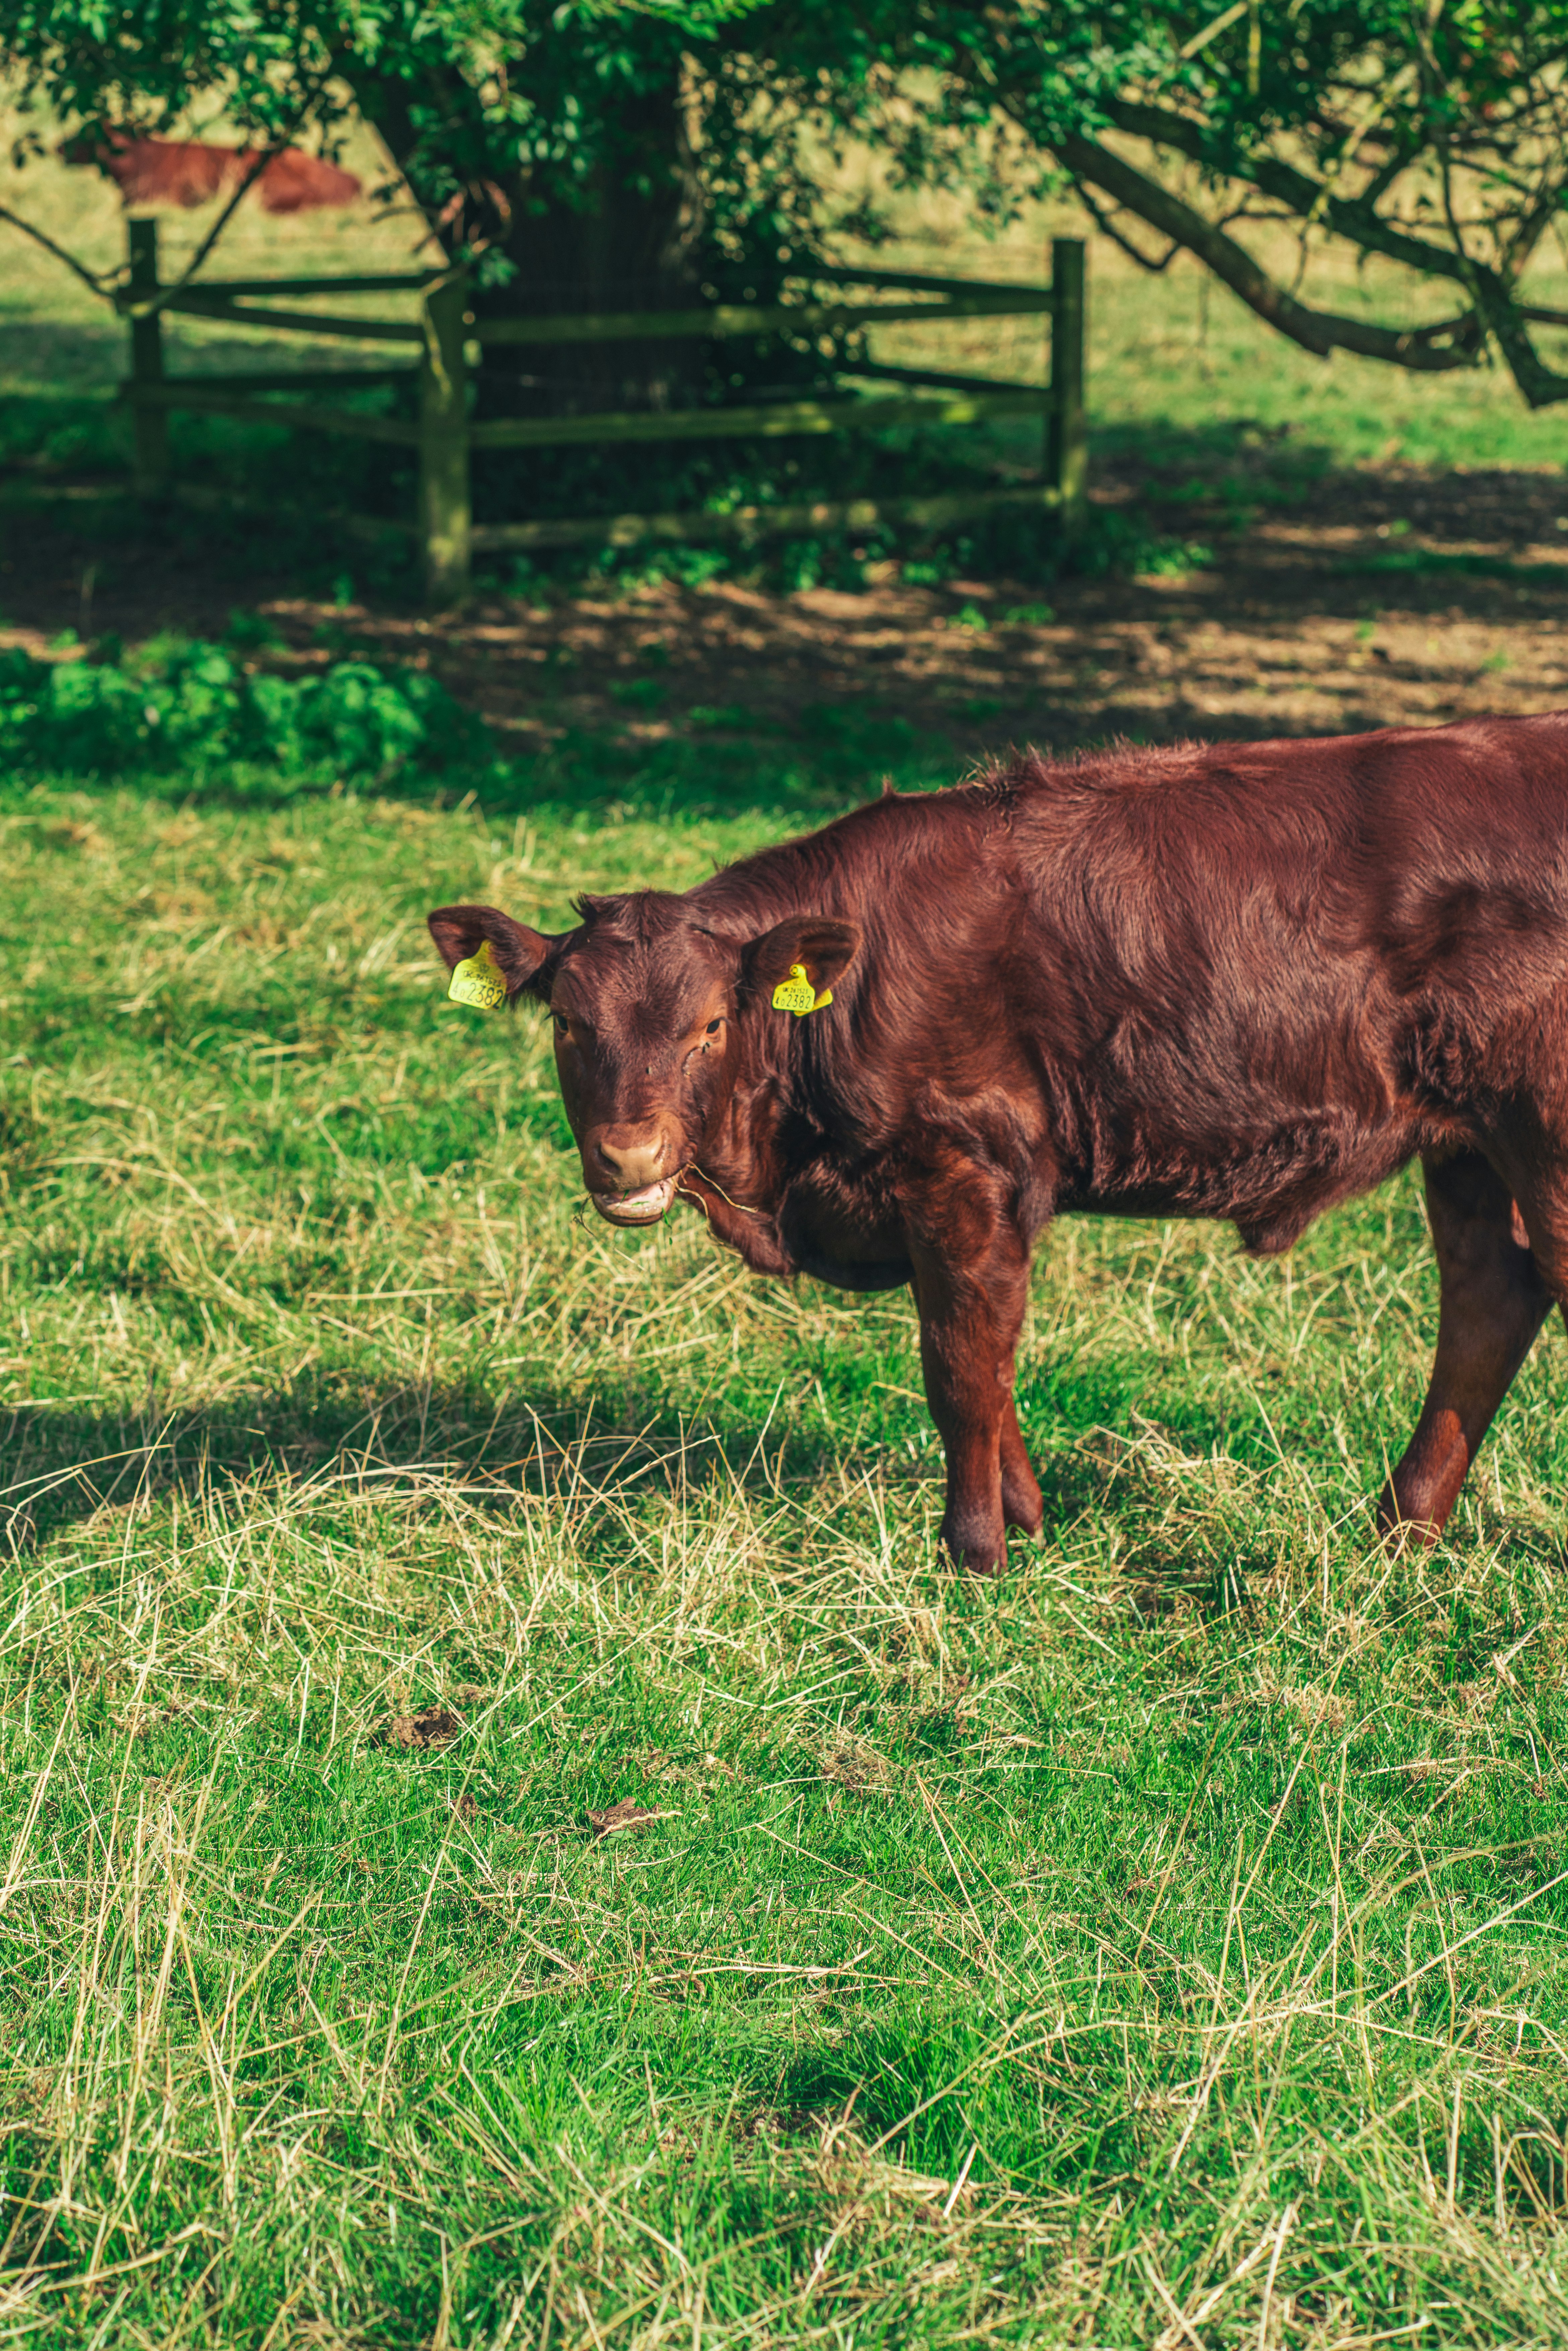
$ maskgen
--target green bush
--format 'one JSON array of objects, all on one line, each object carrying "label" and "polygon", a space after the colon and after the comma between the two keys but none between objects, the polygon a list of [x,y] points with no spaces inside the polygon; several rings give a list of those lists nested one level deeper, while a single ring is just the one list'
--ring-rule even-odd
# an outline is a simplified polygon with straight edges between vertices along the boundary
[{"label": "green bush", "polygon": [[225,764],[286,769],[313,782],[326,770],[346,781],[381,781],[402,772],[438,768],[484,753],[484,728],[430,675],[350,661],[301,679],[247,672],[230,652],[212,643],[163,637],[126,658],[47,662],[16,650],[0,655],[0,748],[12,767],[78,775],[172,768],[200,773]]}]

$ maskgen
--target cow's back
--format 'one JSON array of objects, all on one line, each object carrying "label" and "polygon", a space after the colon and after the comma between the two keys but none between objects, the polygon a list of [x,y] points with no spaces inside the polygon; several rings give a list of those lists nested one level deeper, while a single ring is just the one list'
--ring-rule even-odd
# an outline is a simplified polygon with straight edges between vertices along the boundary
[{"label": "cow's back", "polygon": [[1139,751],[1066,768],[1018,769],[1009,835],[1029,910],[1026,947],[1009,960],[1009,1014],[1049,1102],[1069,1193],[1092,1205],[1128,1205],[1233,1217],[1260,1247],[1282,1246],[1330,1199],[1364,1186],[1463,1124],[1466,1093],[1501,1078],[1510,1039],[1568,1007],[1568,717],[1551,716],[1315,741]]},{"label": "cow's back", "polygon": [[1444,989],[1520,1001],[1563,980],[1568,943],[1568,714],[1319,740],[1165,749],[1021,773],[1011,834],[1039,937],[1093,1029],[1107,995],[1134,994],[1186,1024],[1219,992],[1312,1004],[1320,1018],[1341,998],[1367,1009],[1367,994],[1388,1004]]}]

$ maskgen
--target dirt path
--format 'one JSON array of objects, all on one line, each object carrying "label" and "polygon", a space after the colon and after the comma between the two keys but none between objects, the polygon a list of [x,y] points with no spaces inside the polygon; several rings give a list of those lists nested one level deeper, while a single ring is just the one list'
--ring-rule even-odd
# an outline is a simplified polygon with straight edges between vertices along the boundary
[{"label": "dirt path", "polygon": [[1214,549],[1214,563],[1171,578],[1064,578],[1050,587],[959,579],[935,590],[887,582],[862,593],[770,594],[724,580],[693,590],[664,583],[619,597],[583,597],[546,606],[480,595],[462,616],[433,620],[360,603],[334,609],[198,559],[156,533],[95,545],[83,507],[42,510],[10,528],[0,568],[0,641],[42,649],[71,627],[137,638],[163,626],[214,636],[241,597],[271,616],[284,641],[274,659],[305,667],[359,651],[429,664],[522,747],[571,728],[612,726],[650,739],[687,727],[751,726],[788,734],[826,705],[948,744],[959,758],[1014,740],[1062,748],[1123,733],[1141,738],[1330,732],[1568,704],[1568,485],[1552,473],[1445,475],[1387,467],[1330,475],[1314,488],[1309,507],[1238,509],[1235,486],[1160,505],[1161,484],[1129,471],[1098,485],[1103,505],[1136,504],[1160,526]]}]

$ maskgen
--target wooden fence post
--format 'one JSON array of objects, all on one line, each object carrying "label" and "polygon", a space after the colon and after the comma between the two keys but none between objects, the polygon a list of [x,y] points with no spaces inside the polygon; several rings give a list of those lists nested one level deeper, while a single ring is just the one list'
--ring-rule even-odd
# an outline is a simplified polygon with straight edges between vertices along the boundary
[{"label": "wooden fence post", "polygon": [[1047,453],[1047,479],[1061,495],[1064,527],[1071,532],[1082,518],[1087,486],[1087,442],[1084,408],[1085,249],[1082,240],[1056,238],[1051,246],[1051,287],[1055,298],[1051,333],[1050,413]]},{"label": "wooden fence post", "polygon": [[[139,496],[157,496],[168,485],[168,412],[140,396],[143,387],[162,382],[162,317],[157,313],[131,319],[131,394],[134,436],[133,486]],[[158,225],[156,219],[131,219],[129,224],[129,291],[132,298],[145,299],[156,295],[159,285]]]},{"label": "wooden fence post", "polygon": [[423,302],[424,340],[419,382],[419,535],[423,552],[425,592],[432,603],[448,603],[467,593],[471,549],[470,457],[465,347],[468,287],[459,276],[434,288]]}]

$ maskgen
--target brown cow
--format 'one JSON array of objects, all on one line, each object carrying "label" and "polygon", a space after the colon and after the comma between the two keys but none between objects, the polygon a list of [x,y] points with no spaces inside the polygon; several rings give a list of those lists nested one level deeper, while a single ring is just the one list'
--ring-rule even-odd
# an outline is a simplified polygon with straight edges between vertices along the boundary
[{"label": "brown cow", "polygon": [[[255,151],[195,141],[162,141],[113,131],[99,142],[84,140],[68,141],[59,152],[71,165],[97,164],[118,185],[125,206],[176,205],[189,209],[209,202],[238,186],[258,160]],[[250,189],[266,213],[280,214],[353,204],[362,192],[360,178],[326,161],[288,146],[267,161]]]},{"label": "brown cow", "polygon": [[[1038,1532],[1043,1510],[1010,1397],[1031,1243],[1063,1211],[1231,1219],[1251,1252],[1284,1251],[1324,1208],[1375,1186],[1419,1154],[1442,1287],[1436,1363],[1424,1413],[1379,1508],[1383,1526],[1436,1539],[1487,1427],[1553,1301],[1568,1301],[1568,713],[1312,741],[1132,751],[1052,766],[1031,755],[941,794],[880,799],[808,837],[754,855],[688,892],[581,899],[574,928],[546,937],[490,907],[450,906],[428,918],[444,958],[494,960],[508,993],[549,1005],[563,1095],[594,1207],[613,1224],[651,1224],[682,1196],[758,1271],[811,1274],[847,1290],[914,1285],[927,1398],[948,1459],[944,1541],[970,1568],[999,1568],[1009,1526]],[[803,1019],[774,1007],[779,986],[810,1007]]]}]

